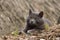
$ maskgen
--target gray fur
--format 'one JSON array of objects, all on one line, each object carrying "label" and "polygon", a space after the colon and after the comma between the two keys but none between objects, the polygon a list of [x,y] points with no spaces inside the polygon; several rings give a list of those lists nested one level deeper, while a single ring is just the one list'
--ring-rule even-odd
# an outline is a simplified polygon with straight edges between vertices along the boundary
[{"label": "gray fur", "polygon": [[[51,21],[47,20],[49,19],[44,19],[43,16],[43,11],[42,11],[38,14],[33,13],[30,9],[29,14],[29,16],[28,16],[26,24],[27,24],[25,29],[24,30],[24,31],[26,34],[28,30],[34,29],[38,29],[42,30],[45,29],[44,26],[45,23],[49,25],[50,27],[51,25]],[[32,19],[33,19],[33,20],[32,21]]]}]

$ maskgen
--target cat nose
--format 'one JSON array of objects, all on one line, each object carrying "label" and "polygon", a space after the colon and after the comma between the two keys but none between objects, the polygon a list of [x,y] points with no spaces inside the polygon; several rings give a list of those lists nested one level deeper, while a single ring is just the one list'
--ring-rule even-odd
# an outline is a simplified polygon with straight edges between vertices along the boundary
[{"label": "cat nose", "polygon": [[35,20],[33,19],[32,18],[30,22],[33,24],[35,23]]},{"label": "cat nose", "polygon": [[34,23],[32,20],[31,23]]}]

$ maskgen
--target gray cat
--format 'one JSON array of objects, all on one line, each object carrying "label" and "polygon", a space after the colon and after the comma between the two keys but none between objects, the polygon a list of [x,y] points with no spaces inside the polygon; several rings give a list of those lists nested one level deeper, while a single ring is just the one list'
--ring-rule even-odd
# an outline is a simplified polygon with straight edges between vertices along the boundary
[{"label": "gray cat", "polygon": [[33,13],[30,9],[29,11],[29,15],[27,19],[27,23],[26,21],[27,24],[25,29],[24,30],[25,33],[27,33],[27,31],[33,29],[37,29],[41,30],[45,29],[44,24],[46,24],[50,26],[52,26],[51,21],[47,19],[43,18],[43,14],[44,14],[42,10],[39,14],[35,13]]}]

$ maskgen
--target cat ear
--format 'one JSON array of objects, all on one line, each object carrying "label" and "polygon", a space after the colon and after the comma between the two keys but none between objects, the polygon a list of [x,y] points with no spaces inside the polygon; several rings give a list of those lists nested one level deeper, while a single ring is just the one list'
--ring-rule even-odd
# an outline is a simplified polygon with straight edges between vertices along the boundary
[{"label": "cat ear", "polygon": [[42,10],[39,14],[39,17],[42,18],[43,16],[43,12]]},{"label": "cat ear", "polygon": [[29,15],[32,14],[31,8],[29,11]]}]

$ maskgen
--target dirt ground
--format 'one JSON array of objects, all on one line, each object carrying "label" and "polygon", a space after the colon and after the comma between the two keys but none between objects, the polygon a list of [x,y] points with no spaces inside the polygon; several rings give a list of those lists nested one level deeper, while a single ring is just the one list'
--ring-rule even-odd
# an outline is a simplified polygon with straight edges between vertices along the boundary
[{"label": "dirt ground", "polygon": [[31,31],[30,34],[26,34],[22,32],[16,36],[15,36],[11,34],[2,36],[1,38],[0,36],[0,40],[60,40],[60,24],[58,25],[54,25],[54,26],[49,28],[49,31],[43,30],[42,32],[38,32],[35,30],[36,31]]}]

